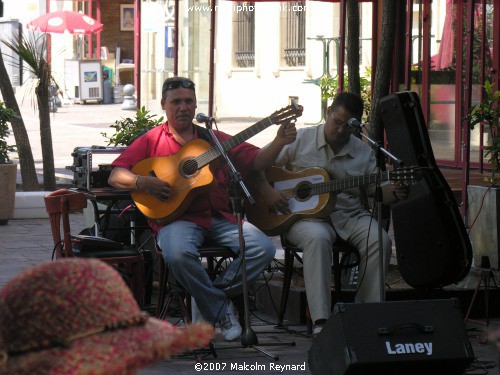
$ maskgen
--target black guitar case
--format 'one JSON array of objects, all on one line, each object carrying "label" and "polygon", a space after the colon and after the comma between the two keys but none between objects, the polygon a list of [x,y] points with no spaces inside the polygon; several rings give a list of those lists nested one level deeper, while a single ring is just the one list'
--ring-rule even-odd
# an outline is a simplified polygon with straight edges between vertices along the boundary
[{"label": "black guitar case", "polygon": [[441,287],[459,282],[466,276],[470,269],[472,260],[472,247],[452,191],[436,164],[418,96],[415,92],[400,92],[386,96],[380,100],[383,122],[390,152],[403,161],[405,166],[418,166],[431,168],[417,184],[413,185],[408,199],[392,205],[392,214],[398,265],[402,278],[411,286],[418,289],[428,289]]}]

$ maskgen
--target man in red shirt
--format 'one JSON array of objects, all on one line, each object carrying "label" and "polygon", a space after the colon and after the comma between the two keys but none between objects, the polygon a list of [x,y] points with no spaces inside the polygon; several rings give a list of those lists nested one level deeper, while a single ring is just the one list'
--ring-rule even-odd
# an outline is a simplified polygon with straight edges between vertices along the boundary
[{"label": "man in red shirt", "polygon": [[[233,307],[230,298],[242,293],[241,265],[240,258],[236,258],[218,278],[212,282],[205,271],[199,257],[198,248],[206,239],[213,243],[230,247],[237,257],[240,251],[237,220],[231,209],[228,188],[230,180],[230,172],[226,163],[222,162],[212,171],[217,184],[216,188],[209,192],[195,197],[190,205],[178,219],[165,225],[151,223],[152,228],[156,231],[156,237],[170,271],[176,279],[193,297],[205,320],[219,324],[225,340],[233,340],[240,336],[242,330],[234,315]],[[191,80],[181,77],[171,77],[163,83],[161,104],[166,113],[167,121],[140,137],[125,150],[113,163],[113,168],[108,183],[115,188],[136,191],[144,191],[162,201],[169,200],[171,189],[169,183],[154,176],[140,176],[130,171],[135,164],[147,158],[173,155],[192,139],[206,138],[205,129],[193,124],[196,107],[195,85]],[[271,166],[282,148],[295,140],[296,130],[293,123],[280,126],[275,139],[263,150],[248,143],[244,142],[228,151],[228,156],[244,180],[253,171],[262,171]],[[252,283],[274,258],[275,248],[269,238],[249,222],[243,222],[246,267],[248,283]],[[226,134],[218,131],[214,131],[221,143],[231,137]]]}]

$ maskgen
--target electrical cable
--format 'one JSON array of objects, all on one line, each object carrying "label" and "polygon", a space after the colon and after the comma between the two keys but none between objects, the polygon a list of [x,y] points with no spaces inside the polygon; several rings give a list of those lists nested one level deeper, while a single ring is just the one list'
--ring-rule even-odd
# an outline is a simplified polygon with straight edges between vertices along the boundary
[{"label": "electrical cable", "polygon": [[59,247],[61,248],[61,252],[64,256],[64,244],[62,240],[56,244],[54,245],[52,253],[51,260],[53,261],[55,258],[56,249]]},{"label": "electrical cable", "polygon": [[495,179],[488,187],[484,193],[482,197],[480,206],[476,215],[474,218],[473,222],[471,224],[468,228],[468,233],[470,236],[470,232],[472,228],[479,216],[483,208],[484,203],[487,193],[495,186],[498,181],[498,179]]}]

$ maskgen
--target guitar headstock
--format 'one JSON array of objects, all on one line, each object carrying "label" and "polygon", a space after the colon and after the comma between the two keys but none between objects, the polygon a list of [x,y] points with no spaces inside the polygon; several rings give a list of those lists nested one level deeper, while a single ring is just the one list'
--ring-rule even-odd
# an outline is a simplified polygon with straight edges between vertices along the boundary
[{"label": "guitar headstock", "polygon": [[423,178],[423,177],[428,170],[429,172],[431,168],[425,167],[421,167],[412,166],[408,167],[400,167],[389,172],[390,179],[398,185],[410,185],[414,184]]},{"label": "guitar headstock", "polygon": [[295,122],[297,118],[301,116],[303,111],[303,107],[299,105],[294,99],[291,99],[292,104],[288,106],[274,112],[269,118],[273,124],[277,124],[279,125],[284,124],[290,122]]}]

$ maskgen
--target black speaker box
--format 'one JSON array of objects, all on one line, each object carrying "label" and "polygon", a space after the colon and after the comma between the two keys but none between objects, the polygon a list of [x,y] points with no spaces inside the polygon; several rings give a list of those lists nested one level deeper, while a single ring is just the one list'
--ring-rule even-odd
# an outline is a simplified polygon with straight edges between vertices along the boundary
[{"label": "black speaker box", "polygon": [[400,301],[372,303],[337,303],[332,314],[319,335],[315,337],[309,352],[309,365],[313,375],[362,374],[462,374],[472,361],[474,357],[471,345],[467,337],[458,299],[444,299],[440,300]]},{"label": "black speaker box", "polygon": [[420,289],[429,289],[454,284],[466,277],[472,262],[472,247],[452,191],[436,164],[418,95],[413,92],[400,92],[383,97],[380,102],[385,131],[390,152],[403,161],[406,167],[412,166],[425,168],[426,171],[422,179],[412,186],[408,199],[392,205],[391,208],[398,265],[402,277],[410,286]]}]

